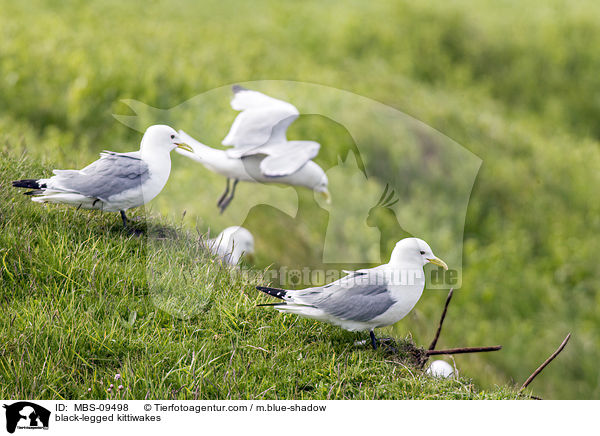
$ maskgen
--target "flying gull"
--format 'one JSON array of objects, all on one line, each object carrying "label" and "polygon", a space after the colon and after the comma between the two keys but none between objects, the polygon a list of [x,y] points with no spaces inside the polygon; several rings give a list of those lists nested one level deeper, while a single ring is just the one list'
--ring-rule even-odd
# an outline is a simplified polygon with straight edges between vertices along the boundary
[{"label": "flying gull", "polygon": [[126,210],[146,204],[160,193],[168,180],[171,168],[170,152],[175,148],[192,151],[189,145],[184,144],[178,133],[167,125],[155,125],[148,128],[143,136],[139,151],[124,153],[105,151],[101,153],[99,159],[80,170],[53,170],[54,176],[46,179],[26,179],[11,182],[15,187],[32,189],[25,195],[31,195],[34,202],[66,204],[86,209],[98,209],[109,212],[120,212],[124,227],[127,223]]},{"label": "flying gull", "polygon": [[284,300],[284,303],[272,304],[279,311],[297,314],[301,316],[327,322],[351,331],[369,331],[373,348],[377,349],[377,342],[374,333],[375,328],[392,325],[406,316],[420,299],[425,285],[423,266],[429,263],[448,268],[445,262],[435,256],[427,243],[419,238],[406,238],[398,242],[392,252],[390,262],[374,268],[350,272],[344,277],[327,285],[299,290],[288,290],[260,286],[256,288],[269,295]]},{"label": "flying gull", "polygon": [[223,261],[231,265],[237,265],[240,259],[244,255],[250,255],[254,253],[254,239],[251,233],[243,227],[239,226],[232,226],[225,229],[215,238],[208,240],[208,247],[212,253],[223,259]]},{"label": "flying gull", "polygon": [[320,144],[313,141],[287,141],[286,131],[289,126],[299,115],[297,108],[291,104],[268,96],[264,94],[236,85],[232,87],[234,96],[230,104],[234,110],[241,111],[234,121],[222,144],[233,148],[221,150],[210,147],[192,138],[183,131],[179,131],[181,137],[193,148],[193,152],[178,150],[176,151],[202,164],[208,169],[227,177],[226,189],[219,199],[217,204],[222,214],[233,199],[238,181],[266,183],[278,183],[305,187],[321,193],[328,201],[329,197],[327,177],[321,167],[311,160],[318,155]]}]

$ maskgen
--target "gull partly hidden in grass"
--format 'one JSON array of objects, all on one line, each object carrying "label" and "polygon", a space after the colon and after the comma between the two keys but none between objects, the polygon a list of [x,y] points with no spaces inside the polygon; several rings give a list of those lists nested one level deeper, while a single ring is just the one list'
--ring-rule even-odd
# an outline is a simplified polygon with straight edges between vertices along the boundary
[{"label": "gull partly hidden in grass", "polygon": [[169,178],[171,167],[170,152],[176,148],[192,151],[190,147],[183,143],[178,133],[171,127],[164,125],[155,125],[148,128],[143,136],[139,151],[124,153],[105,151],[101,153],[99,159],[80,170],[53,170],[54,176],[47,178],[17,180],[12,183],[15,187],[32,189],[25,195],[31,195],[34,202],[65,204],[86,209],[97,209],[109,212],[120,212],[124,227],[127,226],[126,210],[146,204],[160,193]]},{"label": "gull partly hidden in grass", "polygon": [[240,226],[232,226],[225,229],[215,238],[208,240],[208,247],[212,253],[219,257],[228,264],[233,265],[237,265],[243,255],[252,255],[254,252],[254,239],[250,231]]},{"label": "gull partly hidden in grass", "polygon": [[449,378],[454,376],[454,368],[450,364],[443,360],[433,360],[429,366],[426,371],[426,373],[433,377],[440,378]]},{"label": "gull partly hidden in grass", "polygon": [[210,147],[194,139],[180,129],[179,134],[193,149],[193,153],[183,150],[177,152],[203,164],[206,168],[227,177],[226,189],[219,199],[217,204],[222,214],[234,197],[235,190],[239,181],[266,183],[277,183],[305,187],[320,193],[329,201],[328,180],[322,168],[311,160],[316,157],[321,145],[313,141],[288,141],[286,135],[287,127],[300,116],[298,109],[290,103],[270,97],[262,93],[236,85],[232,87],[234,96],[230,104],[234,110],[241,111],[234,121],[222,144],[233,148],[222,150]]},{"label": "gull partly hidden in grass", "polygon": [[301,290],[289,290],[259,286],[258,290],[285,301],[283,303],[269,304],[278,310],[330,323],[350,331],[369,331],[373,349],[377,349],[377,342],[373,329],[391,325],[405,317],[418,302],[424,289],[425,281],[423,268],[428,262],[448,269],[446,263],[434,255],[429,245],[423,240],[416,238],[407,238],[399,241],[392,252],[389,263],[373,268],[348,272],[345,277],[324,286],[308,288]]}]

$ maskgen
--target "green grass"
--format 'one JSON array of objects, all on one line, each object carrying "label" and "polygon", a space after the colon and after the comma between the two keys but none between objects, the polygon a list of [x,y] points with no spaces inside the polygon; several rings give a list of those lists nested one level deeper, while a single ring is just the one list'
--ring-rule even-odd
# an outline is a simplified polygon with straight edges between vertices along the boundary
[{"label": "green grass", "polygon": [[[136,222],[140,235],[122,229],[118,215],[36,205],[5,183],[0,189],[0,212],[3,224],[0,230],[2,294],[0,325],[0,398],[87,399],[123,398],[232,399],[495,399],[518,398],[516,391],[508,388],[478,390],[469,379],[437,380],[424,374],[406,352],[371,351],[369,344],[353,344],[367,335],[351,334],[338,328],[255,306],[264,300],[253,287],[263,281],[261,272],[230,269],[206,253],[199,235],[170,226],[158,219]],[[4,153],[1,157],[1,180],[12,180],[22,173],[43,170],[26,159],[15,159]],[[399,341],[401,350],[415,347],[409,339]],[[125,388],[107,391],[111,383]]]},{"label": "green grass", "polygon": [[[215,288],[202,279],[217,266],[200,255],[197,283],[184,274],[178,284],[145,269],[149,263],[165,264],[181,257],[151,257],[156,251],[119,230],[118,218],[59,208],[37,208],[5,186],[11,179],[46,174],[53,168],[80,168],[94,159],[102,149],[129,151],[139,143],[140,134],[116,121],[112,114],[134,115],[121,99],[132,99],[160,109],[171,109],[205,92],[239,82],[268,79],[307,82],[345,90],[372,98],[418,119],[457,142],[483,160],[469,202],[464,228],[463,283],[452,302],[439,347],[503,344],[502,352],[456,357],[459,369],[485,391],[521,383],[570,331],[574,335],[565,350],[530,387],[538,396],[557,399],[600,398],[600,383],[596,363],[600,358],[600,271],[597,267],[600,203],[596,200],[600,177],[600,100],[598,3],[590,0],[483,1],[417,2],[403,1],[331,3],[308,1],[296,4],[266,0],[243,4],[234,1],[116,2],[33,0],[27,3],[0,0],[0,137],[3,198],[1,224],[2,285],[3,335],[2,373],[12,378],[1,388],[36,383],[36,389],[67,389],[56,381],[80,366],[87,376],[94,372],[74,355],[60,359],[56,356],[82,337],[68,329],[51,329],[50,354],[32,354],[28,380],[15,376],[33,335],[25,336],[12,324],[37,329],[63,321],[59,313],[72,313],[71,326],[100,325],[92,335],[122,357],[156,343],[154,364],[168,355],[173,368],[189,347],[179,349],[167,335],[182,332],[178,303],[211,319],[211,323],[198,322],[203,329],[216,327],[217,304],[209,298]],[[348,129],[359,131],[369,146],[360,149],[368,174],[375,174],[363,188],[376,200],[389,180],[404,180],[416,156],[404,160],[402,144],[387,141],[388,127],[371,122],[355,107],[338,106],[323,92],[306,95],[278,83],[272,88],[300,106],[314,102],[349,121],[344,127],[319,117],[302,118],[291,128],[294,138],[316,139],[323,145],[316,162],[330,169],[353,145]],[[267,205],[253,209],[243,224],[255,235],[259,271],[269,266],[318,267],[328,215],[306,190],[297,190],[300,215],[294,219]],[[193,235],[235,224],[232,213],[217,216],[214,204],[224,180],[175,155],[171,180],[151,206],[154,226],[168,226]],[[180,110],[152,113],[212,144],[219,144],[233,118],[225,88],[206,106],[187,102]],[[445,292],[426,292],[413,312],[388,332],[399,338],[411,334],[417,344],[427,344],[433,335]],[[428,223],[453,207],[439,197],[425,203],[426,210],[397,206],[395,212],[410,221]],[[444,259],[457,224],[437,219],[435,232],[421,234]],[[347,246],[348,252],[390,253],[395,222],[382,216],[382,246]],[[347,344],[355,338],[337,329],[288,318],[302,329],[321,328],[327,344]],[[130,344],[128,337],[145,322],[160,326],[161,340]],[[241,185],[230,212],[239,211],[244,197],[257,193],[282,197],[280,190]],[[254,299],[251,280],[226,278],[236,285],[218,291]],[[358,223],[349,219],[335,222],[341,235],[356,234]],[[351,205],[360,204],[364,195],[359,188],[342,193]],[[282,316],[257,310],[248,301],[247,314],[281,321]],[[441,194],[461,184],[460,177],[435,183]],[[179,288],[172,300],[152,284]],[[106,381],[117,368],[115,360],[102,376]],[[225,353],[224,347],[212,349],[211,359]],[[303,344],[301,336],[283,345]],[[194,176],[202,182],[196,185],[185,184]],[[55,382],[39,384],[44,375]],[[86,324],[80,317],[85,315],[95,320]],[[191,192],[195,201],[182,201]],[[93,339],[80,340],[91,347]]]}]

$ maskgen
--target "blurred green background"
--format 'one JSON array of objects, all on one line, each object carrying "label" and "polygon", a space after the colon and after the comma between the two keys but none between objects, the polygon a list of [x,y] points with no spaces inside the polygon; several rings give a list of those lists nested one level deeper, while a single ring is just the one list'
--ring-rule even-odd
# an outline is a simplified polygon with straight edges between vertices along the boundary
[{"label": "blurred green background", "polygon": [[[484,386],[522,382],[571,331],[574,336],[562,355],[534,383],[535,392],[546,398],[600,398],[600,348],[598,236],[600,229],[600,204],[597,193],[600,185],[600,55],[600,4],[592,1],[551,1],[345,2],[252,2],[206,1],[136,2],[38,1],[20,2],[0,0],[0,145],[15,154],[25,151],[48,166],[82,167],[104,149],[127,151],[139,143],[140,134],[114,119],[113,114],[135,115],[121,100],[129,98],[160,109],[169,109],[207,91],[236,83],[264,79],[308,82],[346,90],[380,102],[416,118],[469,150],[483,161],[474,186],[464,224],[463,283],[452,304],[439,347],[503,344],[501,353],[456,357],[459,370]],[[281,264],[308,265],[315,256],[310,229],[303,227],[304,218],[328,220],[310,192],[298,189],[298,202],[306,215],[291,223],[282,215],[266,224],[262,218],[273,211],[261,210],[248,217],[247,227],[265,236],[256,239],[260,266],[280,254]],[[327,168],[353,146],[346,128],[326,119],[300,119],[291,131],[296,139],[316,139],[324,145],[316,162]],[[433,334],[446,293],[427,291],[414,312],[395,327],[399,334],[410,331],[417,342],[427,345]],[[398,151],[378,140],[378,125],[359,125],[375,139],[363,158],[382,178],[373,178],[373,206],[395,168],[390,164]],[[219,143],[234,116],[226,101],[219,101],[210,120],[217,128],[207,131],[191,123],[181,126],[211,145]],[[182,175],[196,172],[200,184],[186,187],[192,192],[203,192],[203,181],[218,191],[225,182],[197,165],[175,155],[173,164]],[[210,226],[219,231],[213,202],[197,207],[212,214],[191,223],[204,231]],[[294,258],[285,258],[288,230],[295,236]],[[163,194],[152,207],[156,211],[167,211],[169,195]],[[167,186],[168,193],[178,192],[176,177]],[[358,201],[361,192],[348,190],[348,199]],[[396,223],[383,217],[382,232]],[[396,240],[389,239],[380,252],[388,252]],[[252,192],[247,184],[237,194]]]}]

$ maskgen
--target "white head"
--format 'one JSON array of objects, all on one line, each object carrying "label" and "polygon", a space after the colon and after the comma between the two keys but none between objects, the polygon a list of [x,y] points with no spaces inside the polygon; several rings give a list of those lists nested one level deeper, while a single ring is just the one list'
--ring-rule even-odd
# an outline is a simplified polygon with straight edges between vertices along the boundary
[{"label": "white head", "polygon": [[328,190],[328,179],[325,173],[323,172],[322,171],[322,176],[317,180],[319,180],[315,185],[310,188],[317,192],[318,192],[322,194],[328,204],[331,202],[331,198],[330,194]]},{"label": "white head", "polygon": [[233,265],[237,264],[243,255],[249,255],[254,253],[254,239],[251,233],[245,228],[238,226],[233,226],[225,229],[215,238],[209,241],[209,247],[213,253],[219,256],[228,263]]},{"label": "white head", "polygon": [[176,148],[181,148],[189,151],[193,151],[189,145],[183,143],[178,134],[173,128],[165,125],[154,125],[147,128],[142,139],[140,149],[141,151],[162,152],[169,153]]},{"label": "white head", "polygon": [[435,264],[447,270],[448,268],[445,262],[435,256],[427,243],[421,239],[417,238],[406,238],[399,241],[396,245],[391,255],[390,264],[397,264],[401,263],[406,264],[423,266],[429,263]]}]

